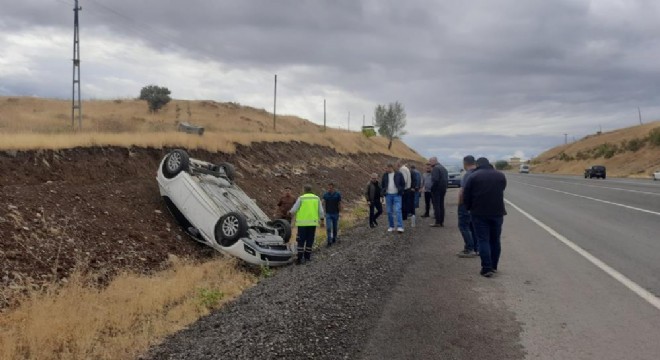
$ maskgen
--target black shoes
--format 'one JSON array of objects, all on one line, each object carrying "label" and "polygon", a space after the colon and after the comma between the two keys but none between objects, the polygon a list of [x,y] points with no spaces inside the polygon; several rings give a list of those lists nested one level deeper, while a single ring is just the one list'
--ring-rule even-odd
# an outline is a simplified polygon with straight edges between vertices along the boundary
[{"label": "black shoes", "polygon": [[440,223],[441,224],[433,224],[429,226],[431,227],[444,227],[444,224]]},{"label": "black shoes", "polygon": [[485,277],[488,278],[492,277],[496,271],[497,270],[489,269],[483,269],[480,271],[480,275]]}]

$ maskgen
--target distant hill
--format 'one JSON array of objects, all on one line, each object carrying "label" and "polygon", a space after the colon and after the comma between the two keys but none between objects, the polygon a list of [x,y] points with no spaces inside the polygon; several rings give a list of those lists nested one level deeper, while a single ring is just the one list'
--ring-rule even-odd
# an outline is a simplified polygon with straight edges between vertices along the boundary
[{"label": "distant hill", "polygon": [[608,175],[622,177],[649,177],[652,171],[660,169],[660,120],[650,123],[616,130],[608,132],[589,135],[575,142],[550,149],[532,160],[532,172],[567,174],[583,174],[585,168],[598,164],[606,166]]},{"label": "distant hill", "polygon": [[[146,102],[132,99],[98,100],[83,101],[83,131],[73,131],[71,124],[71,100],[63,100],[28,97],[0,97],[0,150],[60,149],[73,147],[102,145],[154,147],[177,146],[227,152],[232,152],[237,144],[247,145],[258,142],[287,142],[296,141],[331,147],[341,153],[378,153],[409,159],[421,159],[420,155],[400,141],[395,141],[391,150],[387,149],[387,140],[379,136],[368,138],[359,132],[328,128],[325,132],[321,126],[296,116],[278,115],[276,119],[276,129],[273,129],[273,115],[265,110],[230,102],[173,100],[157,113],[149,114]],[[178,122],[188,122],[205,127],[205,135],[199,136],[176,132]]]}]

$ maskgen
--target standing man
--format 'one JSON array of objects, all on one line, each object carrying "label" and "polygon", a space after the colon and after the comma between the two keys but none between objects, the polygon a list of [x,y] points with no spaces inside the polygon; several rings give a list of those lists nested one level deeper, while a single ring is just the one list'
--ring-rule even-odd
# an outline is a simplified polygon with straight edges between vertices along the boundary
[{"label": "standing man", "polygon": [[329,182],[327,191],[323,195],[323,202],[325,210],[327,237],[327,246],[329,247],[337,241],[337,236],[339,216],[341,209],[341,194],[335,190],[333,182]]},{"label": "standing man", "polygon": [[475,159],[472,155],[468,155],[463,158],[463,165],[465,172],[461,179],[461,188],[459,189],[458,206],[458,226],[464,241],[464,250],[456,254],[460,257],[467,258],[476,257],[478,249],[476,238],[474,235],[470,212],[465,207],[463,199],[463,192],[469,177],[474,171],[476,167]]},{"label": "standing man", "polygon": [[312,249],[314,241],[316,227],[320,224],[322,225],[324,214],[322,205],[319,197],[312,193],[312,189],[311,185],[304,185],[303,190],[303,194],[297,200],[291,209],[289,213],[294,214],[298,231],[297,244],[297,257],[296,264],[299,265],[306,261],[310,261]]},{"label": "standing man", "polygon": [[419,206],[421,192],[422,182],[422,177],[421,173],[417,170],[415,165],[411,165],[411,186],[413,193],[412,209],[411,213],[413,217],[413,225],[415,218],[416,214],[416,210]]},{"label": "standing man", "polygon": [[402,175],[404,179],[405,184],[404,189],[402,196],[402,203],[401,207],[402,211],[402,217],[403,221],[407,220],[407,219],[411,212],[411,199],[412,193],[411,188],[412,184],[411,173],[404,160],[398,161],[399,171]]},{"label": "standing man", "polygon": [[445,214],[444,201],[448,185],[448,173],[445,167],[439,163],[436,157],[433,157],[428,160],[431,166],[431,176],[432,180],[431,193],[433,207],[434,211],[435,221],[430,227],[444,227],[444,222]]},{"label": "standing man", "polygon": [[506,215],[503,196],[507,183],[506,178],[503,173],[494,169],[486,158],[479,158],[476,162],[477,168],[469,177],[464,189],[463,198],[465,208],[471,213],[475,234],[478,241],[479,254],[481,258],[481,269],[480,274],[485,277],[490,277],[497,271],[501,250],[501,244],[500,240],[504,215]]},{"label": "standing man", "polygon": [[398,171],[395,171],[394,164],[387,164],[387,171],[383,176],[381,182],[383,195],[385,196],[389,227],[387,231],[392,232],[395,230],[394,225],[394,218],[396,215],[397,226],[396,230],[401,234],[404,230],[403,225],[401,204],[402,202],[402,197],[405,187],[405,181],[402,174]]},{"label": "standing man", "polygon": [[293,206],[297,199],[292,195],[290,186],[285,186],[283,193],[277,204],[276,219],[285,219],[291,222],[292,218],[291,214],[289,211]]},{"label": "standing man", "polygon": [[378,180],[378,173],[372,173],[370,181],[367,186],[366,190],[365,195],[366,200],[369,206],[369,225],[371,229],[378,225],[377,219],[382,213],[382,192],[381,187]]},{"label": "standing man", "polygon": [[425,211],[422,217],[430,217],[431,198],[432,200],[431,194],[432,180],[431,171],[431,167],[429,163],[425,163],[425,171],[422,177],[423,181],[422,180],[423,185],[422,185],[424,196],[425,207]]}]

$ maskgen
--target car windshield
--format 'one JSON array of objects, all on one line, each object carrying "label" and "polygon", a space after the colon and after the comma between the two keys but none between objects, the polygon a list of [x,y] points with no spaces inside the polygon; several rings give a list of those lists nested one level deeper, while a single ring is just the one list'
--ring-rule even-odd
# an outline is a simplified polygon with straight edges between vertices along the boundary
[{"label": "car windshield", "polygon": [[460,168],[458,166],[454,165],[450,165],[446,166],[448,173],[458,173],[460,172]]}]

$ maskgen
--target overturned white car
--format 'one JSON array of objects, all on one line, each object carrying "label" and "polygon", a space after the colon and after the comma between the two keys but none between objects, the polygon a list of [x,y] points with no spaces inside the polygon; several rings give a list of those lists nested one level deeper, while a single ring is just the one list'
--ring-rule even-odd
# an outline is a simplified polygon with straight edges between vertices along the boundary
[{"label": "overturned white car", "polygon": [[218,165],[192,158],[183,150],[173,150],[163,158],[158,169],[157,178],[161,194],[170,212],[186,232],[196,240],[212,247],[217,250],[237,257],[251,264],[274,266],[288,264],[293,260],[293,253],[287,245],[291,235],[290,223],[283,219],[271,220],[234,182],[234,167],[230,164],[224,163]]}]

